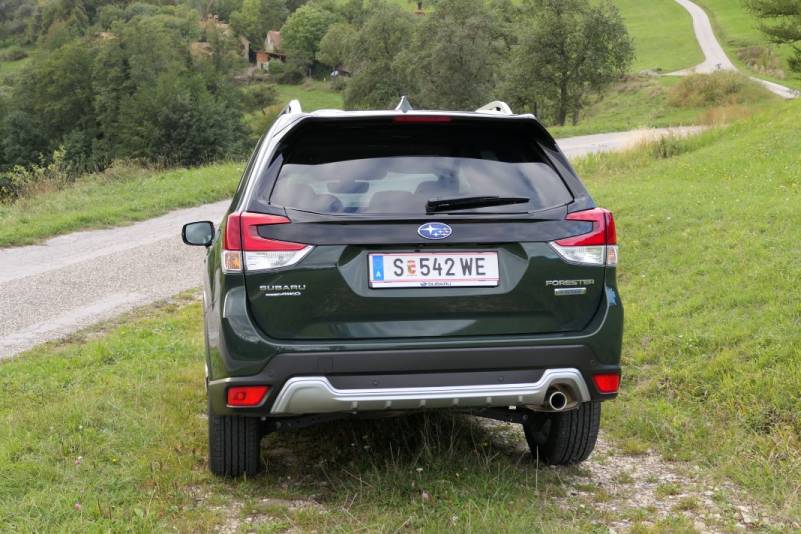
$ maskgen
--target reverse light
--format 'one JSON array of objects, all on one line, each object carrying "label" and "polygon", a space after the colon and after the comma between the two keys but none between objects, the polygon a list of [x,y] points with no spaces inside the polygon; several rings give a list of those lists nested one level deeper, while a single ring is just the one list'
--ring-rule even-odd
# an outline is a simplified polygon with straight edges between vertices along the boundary
[{"label": "reverse light", "polygon": [[593,376],[593,381],[599,393],[608,394],[616,393],[618,391],[620,383],[620,375],[616,373],[607,373],[605,374],[597,374]]},{"label": "reverse light", "polygon": [[567,220],[592,222],[592,229],[587,233],[551,242],[551,247],[565,260],[569,262],[583,265],[616,266],[618,259],[618,249],[616,241],[616,229],[612,213],[601,207],[588,210],[570,213],[566,216]]},{"label": "reverse light", "polygon": [[224,232],[223,270],[228,273],[247,271],[265,271],[290,266],[296,264],[312,250],[313,246],[297,243],[282,241],[261,237],[258,233],[258,226],[291,223],[288,218],[281,216],[244,212],[230,214],[227,219]]},{"label": "reverse light", "polygon": [[263,401],[270,388],[266,386],[234,386],[227,389],[227,405],[230,407],[252,407],[260,405]]}]

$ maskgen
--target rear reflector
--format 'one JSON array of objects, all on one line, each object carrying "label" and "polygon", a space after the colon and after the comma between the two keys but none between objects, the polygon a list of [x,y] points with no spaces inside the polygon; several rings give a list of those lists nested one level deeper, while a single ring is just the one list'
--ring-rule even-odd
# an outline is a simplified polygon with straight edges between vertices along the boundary
[{"label": "rear reflector", "polygon": [[615,373],[609,373],[607,374],[597,374],[593,376],[593,381],[599,393],[606,394],[616,393],[618,391],[620,383],[620,375]]},{"label": "rear reflector", "polygon": [[452,119],[450,116],[426,115],[398,115],[393,118],[394,123],[450,123]]},{"label": "rear reflector", "polygon": [[275,269],[292,265],[298,262],[312,250],[313,246],[297,243],[275,240],[260,236],[258,232],[259,226],[291,223],[289,219],[282,216],[247,212],[243,213],[233,213],[228,216],[225,226],[224,235],[223,267],[225,272],[242,272],[243,268],[249,271],[259,271]]},{"label": "rear reflector", "polygon": [[227,405],[231,407],[251,407],[260,405],[263,401],[270,388],[266,386],[234,386],[227,389]]},{"label": "rear reflector", "polygon": [[598,265],[617,266],[618,252],[616,241],[616,229],[613,216],[608,210],[601,208],[595,208],[588,210],[570,213],[566,216],[567,220],[592,222],[592,227],[589,232],[555,241],[550,244],[562,258],[569,262],[586,265]]}]

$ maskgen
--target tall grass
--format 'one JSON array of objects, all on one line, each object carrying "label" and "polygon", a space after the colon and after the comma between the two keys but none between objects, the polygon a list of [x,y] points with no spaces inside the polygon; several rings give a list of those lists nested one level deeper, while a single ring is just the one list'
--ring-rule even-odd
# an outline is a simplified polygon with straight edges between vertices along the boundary
[{"label": "tall grass", "polygon": [[693,74],[685,77],[668,91],[668,101],[670,105],[684,108],[722,106],[752,104],[771,99],[772,95],[768,90],[739,73],[730,71],[719,71],[709,74]]},{"label": "tall grass", "polygon": [[620,286],[627,313],[624,352],[625,385],[619,402],[610,403],[611,424],[606,427],[619,436],[649,441],[669,457],[692,460],[751,489],[754,495],[778,506],[797,519],[801,505],[801,305],[797,288],[801,273],[801,241],[794,238],[801,223],[801,138],[796,134],[801,117],[801,103],[779,103],[749,120],[681,142],[669,141],[670,148],[646,146],[628,155],[599,156],[577,164],[598,203],[615,211],[621,249]]}]

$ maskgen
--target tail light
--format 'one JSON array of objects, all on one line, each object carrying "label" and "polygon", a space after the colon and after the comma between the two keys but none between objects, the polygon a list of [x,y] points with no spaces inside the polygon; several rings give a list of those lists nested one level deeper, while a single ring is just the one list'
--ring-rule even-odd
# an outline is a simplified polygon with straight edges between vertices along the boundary
[{"label": "tail light", "polygon": [[228,216],[225,226],[223,238],[223,272],[232,273],[245,271],[266,271],[289,266],[296,264],[312,250],[313,246],[297,243],[275,240],[262,237],[258,234],[258,227],[263,225],[284,224],[291,223],[288,218],[280,216],[245,212],[246,213],[233,213]]},{"label": "tail light", "polygon": [[253,407],[261,404],[269,390],[269,386],[234,386],[227,389],[227,405],[230,407]]},{"label": "tail light", "polygon": [[593,376],[593,381],[599,393],[608,394],[616,393],[618,391],[620,383],[620,375],[616,373],[608,373],[606,374],[597,374]]},{"label": "tail light", "polygon": [[562,258],[568,262],[585,265],[599,265],[616,266],[618,259],[618,250],[616,238],[616,230],[613,216],[611,212],[602,208],[593,209],[571,213],[566,216],[567,220],[592,222],[592,229],[587,233],[555,241],[550,244]]}]

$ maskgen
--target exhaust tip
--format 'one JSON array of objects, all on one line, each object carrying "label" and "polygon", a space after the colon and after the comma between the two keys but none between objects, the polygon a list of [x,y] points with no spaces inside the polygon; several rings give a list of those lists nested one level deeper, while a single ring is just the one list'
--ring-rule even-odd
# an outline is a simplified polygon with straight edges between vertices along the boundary
[{"label": "exhaust tip", "polygon": [[555,390],[548,395],[548,404],[551,409],[555,411],[561,411],[565,409],[569,400],[563,391]]}]

